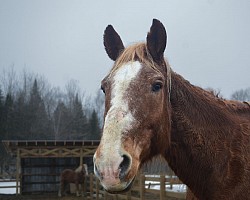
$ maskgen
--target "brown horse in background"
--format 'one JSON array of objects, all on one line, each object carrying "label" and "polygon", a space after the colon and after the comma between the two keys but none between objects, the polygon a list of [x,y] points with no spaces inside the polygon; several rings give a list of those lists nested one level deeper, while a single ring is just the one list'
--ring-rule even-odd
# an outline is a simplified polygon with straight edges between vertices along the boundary
[{"label": "brown horse in background", "polygon": [[164,26],[158,20],[154,20],[147,37],[147,42],[135,44],[125,48],[120,37],[110,24],[106,29],[104,35],[104,46],[109,57],[115,61],[114,66],[102,82],[102,89],[106,95],[103,133],[100,144],[94,156],[95,173],[106,190],[112,193],[124,192],[130,188],[137,173],[142,165],[156,155],[163,155],[177,176],[189,187],[193,194],[189,191],[187,197],[203,200],[240,200],[250,199],[250,108],[248,104],[235,101],[226,101],[203,89],[193,85],[172,70],[164,57],[167,35]]},{"label": "brown horse in background", "polygon": [[84,185],[85,175],[88,175],[88,169],[86,164],[82,164],[84,165],[80,165],[77,169],[74,170],[68,169],[63,170],[60,176],[60,188],[58,194],[59,198],[60,197],[64,194],[65,190],[65,188],[66,184],[73,183],[76,185],[76,196],[80,196],[79,191],[79,184],[81,184],[82,191],[82,197],[84,194],[83,195],[84,189]]}]

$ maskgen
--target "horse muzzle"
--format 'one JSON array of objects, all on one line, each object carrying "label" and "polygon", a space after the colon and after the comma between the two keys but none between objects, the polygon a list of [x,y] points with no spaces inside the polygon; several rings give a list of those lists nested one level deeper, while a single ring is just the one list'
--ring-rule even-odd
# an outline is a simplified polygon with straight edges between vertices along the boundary
[{"label": "horse muzzle", "polygon": [[96,176],[97,176],[105,190],[109,192],[110,193],[119,193],[127,191],[131,186],[133,181],[136,174],[137,173],[131,173],[135,170],[131,170],[132,168],[132,159],[130,155],[126,153],[127,154],[119,155],[111,155],[111,159],[108,159],[103,156],[101,156],[97,157],[95,153],[93,160],[94,160],[94,172]]}]

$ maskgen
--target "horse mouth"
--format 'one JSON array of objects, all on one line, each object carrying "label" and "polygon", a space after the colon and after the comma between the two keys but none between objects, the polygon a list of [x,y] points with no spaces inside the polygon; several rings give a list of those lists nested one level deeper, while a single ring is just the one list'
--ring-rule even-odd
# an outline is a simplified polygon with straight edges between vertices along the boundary
[{"label": "horse mouth", "polygon": [[117,194],[124,193],[130,190],[133,185],[133,183],[135,179],[135,177],[123,188],[119,187],[115,188],[117,187],[114,187],[107,189],[104,187],[104,190],[111,194]]}]

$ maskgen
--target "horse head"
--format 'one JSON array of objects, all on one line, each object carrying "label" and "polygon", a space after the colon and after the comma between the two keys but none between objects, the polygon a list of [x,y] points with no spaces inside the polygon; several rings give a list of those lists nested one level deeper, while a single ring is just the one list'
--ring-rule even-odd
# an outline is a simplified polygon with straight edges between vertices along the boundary
[{"label": "horse head", "polygon": [[105,94],[105,107],[103,131],[102,138],[94,156],[94,169],[95,175],[99,178],[101,183],[106,190],[111,193],[123,192],[129,189],[141,165],[156,155],[163,154],[170,143],[170,105],[169,101],[170,85],[170,68],[164,58],[164,53],[166,46],[167,36],[166,31],[162,23],[158,20],[154,19],[151,27],[146,39],[146,43],[138,43],[125,48],[120,37],[111,25],[107,26],[104,35],[104,46],[109,57],[115,62],[110,72],[102,81],[101,87]]},{"label": "horse head", "polygon": [[86,175],[88,175],[88,169],[87,164],[83,164],[82,167],[82,172]]},{"label": "horse head", "polygon": [[76,173],[83,175],[88,175],[88,168],[86,164],[84,164],[80,165],[77,169],[76,167],[75,172]]}]

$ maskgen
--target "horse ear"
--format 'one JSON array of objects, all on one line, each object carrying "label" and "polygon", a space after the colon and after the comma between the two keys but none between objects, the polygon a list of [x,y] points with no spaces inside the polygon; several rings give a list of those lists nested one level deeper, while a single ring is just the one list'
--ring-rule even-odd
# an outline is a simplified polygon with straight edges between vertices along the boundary
[{"label": "horse ear", "polygon": [[104,33],[104,37],[103,35],[105,49],[109,57],[114,61],[117,59],[121,52],[122,51],[124,50],[124,46],[122,41],[119,35],[115,30],[112,25],[108,25],[105,30]]},{"label": "horse ear", "polygon": [[167,39],[167,34],[165,28],[162,23],[158,20],[157,19],[153,19],[153,21],[150,31],[147,35],[147,47],[152,57],[155,62],[159,62],[163,59],[164,55],[164,51],[166,47]]}]

